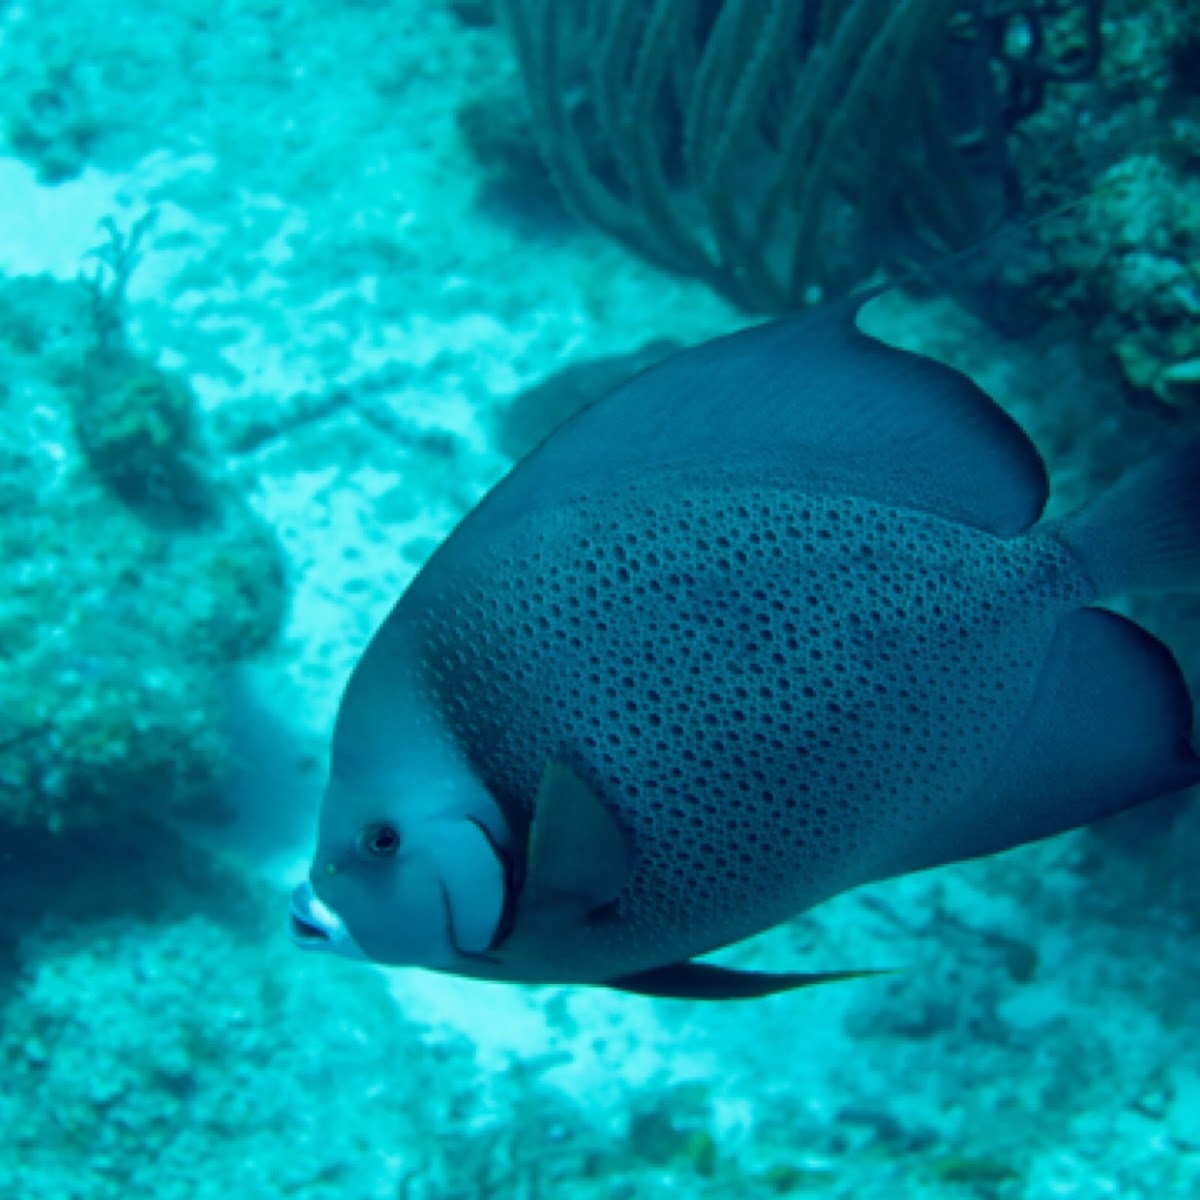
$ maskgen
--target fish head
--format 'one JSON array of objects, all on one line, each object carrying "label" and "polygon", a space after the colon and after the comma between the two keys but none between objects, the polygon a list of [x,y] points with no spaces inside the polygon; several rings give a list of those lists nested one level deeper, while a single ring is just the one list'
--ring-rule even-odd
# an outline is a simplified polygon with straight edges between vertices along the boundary
[{"label": "fish head", "polygon": [[323,801],[318,844],[308,879],[293,891],[289,926],[297,946],[385,964],[461,971],[482,960],[497,937],[510,904],[509,833],[501,811],[484,787],[465,768],[441,763],[441,769],[408,771],[402,776],[366,781],[332,776]]}]

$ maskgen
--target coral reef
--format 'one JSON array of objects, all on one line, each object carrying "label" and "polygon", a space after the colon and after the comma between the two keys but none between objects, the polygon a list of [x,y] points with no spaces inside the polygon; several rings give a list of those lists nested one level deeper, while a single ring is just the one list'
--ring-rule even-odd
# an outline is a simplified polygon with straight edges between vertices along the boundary
[{"label": "coral reef", "polygon": [[1188,420],[1200,421],[1200,139],[1191,166],[1181,157],[1182,143],[1169,141],[1159,149],[1128,155],[1102,175],[1095,192],[1073,220],[1056,222],[1049,236],[1064,268],[1074,279],[1068,291],[1097,343],[1110,348],[1115,363],[1133,392]]},{"label": "coral reef", "polygon": [[138,1194],[191,1200],[393,1195],[405,1177],[422,1173],[433,1146],[424,1142],[451,1101],[434,1083],[448,1072],[468,1073],[463,1049],[429,1050],[396,1016],[381,984],[369,976],[332,983],[271,941],[264,927],[252,941],[243,930],[196,916],[165,925],[132,921],[46,931],[23,945],[19,992],[4,1003],[2,1015],[0,1114],[7,1151],[0,1159],[0,1191],[7,1195],[72,1196],[108,1200]]},{"label": "coral reef", "polygon": [[1055,94],[1029,124],[1020,169],[1035,208],[1068,207],[1039,230],[1056,261],[1056,270],[1044,281],[1049,307],[1071,312],[1106,351],[1137,402],[1156,404],[1175,418],[1195,423],[1200,413],[1200,100],[1199,73],[1194,69],[1200,13],[1196,0],[1146,5],[1130,0],[1109,0],[1105,7],[1104,52],[1097,75],[1069,98]]}]

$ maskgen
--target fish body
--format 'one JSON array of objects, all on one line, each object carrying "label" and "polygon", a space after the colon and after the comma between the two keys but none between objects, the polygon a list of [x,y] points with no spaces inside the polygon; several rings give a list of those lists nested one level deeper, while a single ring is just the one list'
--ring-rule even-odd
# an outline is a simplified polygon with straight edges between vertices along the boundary
[{"label": "fish body", "polygon": [[[314,872],[292,903],[299,943],[491,979],[605,984],[661,994],[752,995],[824,977],[766,976],[759,985],[687,965],[694,956],[743,939],[858,884],[1007,849],[1200,782],[1189,693],[1169,651],[1136,625],[1093,604],[1117,589],[1200,584],[1200,501],[1200,443],[1190,441],[1091,508],[1060,523],[1038,523],[1048,490],[1042,462],[1019,428],[960,373],[861,335],[850,304],[813,316],[789,318],[684,352],[628,383],[565,425],[510,474],[441,546],[393,610],[356,669],[342,702]],[[392,853],[363,850],[363,829],[395,831]]]}]

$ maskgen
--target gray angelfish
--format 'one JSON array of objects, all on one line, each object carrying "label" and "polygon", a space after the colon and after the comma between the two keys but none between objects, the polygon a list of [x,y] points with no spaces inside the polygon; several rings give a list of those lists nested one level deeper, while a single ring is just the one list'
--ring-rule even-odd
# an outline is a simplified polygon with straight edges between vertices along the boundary
[{"label": "gray angelfish", "polygon": [[294,892],[291,927],[299,945],[494,980],[601,984],[660,995],[746,997],[845,975],[748,975],[690,962],[860,884],[998,851],[1058,833],[1200,782],[1191,697],[1172,653],[1139,626],[1093,604],[1120,591],[1200,588],[1200,438],[1188,439],[1067,519],[1038,523],[1049,491],[1043,463],[1019,427],[961,373],[861,334],[849,304],[760,326],[683,352],[634,378],[557,430],[502,481],[439,548],[383,624],[353,673],[341,706],[311,879]]}]

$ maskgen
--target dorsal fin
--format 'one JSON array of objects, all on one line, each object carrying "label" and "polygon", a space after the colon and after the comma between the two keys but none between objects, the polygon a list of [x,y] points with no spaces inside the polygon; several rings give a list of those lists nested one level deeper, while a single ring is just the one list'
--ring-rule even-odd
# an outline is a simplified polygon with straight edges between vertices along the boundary
[{"label": "dorsal fin", "polygon": [[529,512],[542,512],[627,474],[645,476],[675,470],[750,468],[758,478],[781,480],[811,494],[853,495],[901,507],[919,508],[1004,535],[1020,534],[1039,518],[1049,491],[1044,466],[1022,429],[964,375],[923,356],[888,346],[858,329],[855,317],[864,300],[862,296],[761,325],[686,350],[639,374],[565,424],[513,470],[471,517],[472,533],[481,535]]}]

